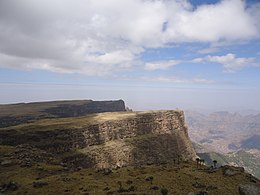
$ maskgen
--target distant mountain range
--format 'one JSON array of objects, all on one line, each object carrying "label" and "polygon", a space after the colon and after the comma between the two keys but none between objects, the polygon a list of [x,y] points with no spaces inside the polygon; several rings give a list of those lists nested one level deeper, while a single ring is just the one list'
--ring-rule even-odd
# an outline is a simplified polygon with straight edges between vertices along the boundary
[{"label": "distant mountain range", "polygon": [[221,112],[215,112],[208,115],[204,115],[200,113],[192,111],[185,111],[186,121],[188,125],[189,129],[189,134],[192,140],[197,143],[202,144],[207,151],[213,151],[222,153],[226,153],[240,150],[241,149],[260,149],[260,114],[243,116],[237,113]]},{"label": "distant mountain range", "polygon": [[260,114],[244,116],[238,113],[221,112],[217,112],[207,115],[192,111],[185,111],[186,121],[189,128],[189,136],[194,143],[195,149],[198,155],[205,160],[208,165],[212,164],[212,160],[217,160],[219,165],[223,165],[227,164],[239,166],[243,166],[248,171],[260,179]]}]

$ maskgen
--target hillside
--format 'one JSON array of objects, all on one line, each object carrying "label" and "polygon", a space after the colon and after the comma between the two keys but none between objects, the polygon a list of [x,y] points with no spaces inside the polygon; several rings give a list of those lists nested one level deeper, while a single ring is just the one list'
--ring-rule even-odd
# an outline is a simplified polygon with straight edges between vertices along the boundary
[{"label": "hillside", "polygon": [[[244,194],[249,195],[258,195],[260,187],[260,182],[253,177],[246,173],[241,169],[230,167],[225,167],[214,170],[210,170],[206,167],[197,168],[195,163],[190,162],[170,163],[163,165],[130,166],[112,170],[106,169],[98,171],[93,169],[85,169],[81,168],[76,170],[72,170],[62,165],[51,163],[44,163],[42,162],[30,167],[21,167],[18,165],[11,165],[7,167],[0,167],[0,190],[7,194],[26,194],[30,195],[39,194],[65,194],[69,195],[73,194],[96,195],[136,194],[138,195],[149,194],[160,195],[167,194],[182,195],[209,194],[214,195],[225,194],[240,195]],[[224,175],[228,170],[235,174],[231,176]],[[15,149],[9,148],[8,151],[19,151],[18,147]],[[257,193],[252,194],[253,190]],[[249,191],[249,193],[243,193]]]},{"label": "hillside", "polygon": [[[260,182],[241,168],[227,166],[215,169],[209,168],[203,165],[197,166],[195,161],[196,155],[194,149],[190,141],[183,111],[167,110],[169,111],[123,112],[109,112],[90,114],[84,116],[63,118],[57,117],[34,120],[19,124],[0,128],[0,193],[9,194],[92,194],[105,194],[109,195],[116,194],[182,194],[186,195],[217,194],[248,194],[252,195],[252,190],[258,193],[260,188]],[[233,174],[226,176],[226,172]]]},{"label": "hillside", "polygon": [[197,153],[197,155],[201,157],[199,158],[205,159],[205,161],[208,166],[212,165],[212,160],[217,160],[218,164],[218,166],[227,165],[237,166],[240,167],[244,167],[247,172],[250,173],[259,179],[260,179],[260,170],[259,166],[260,158],[259,151],[255,150],[240,150],[236,152],[231,152],[226,154],[222,154],[213,152],[203,153]]}]

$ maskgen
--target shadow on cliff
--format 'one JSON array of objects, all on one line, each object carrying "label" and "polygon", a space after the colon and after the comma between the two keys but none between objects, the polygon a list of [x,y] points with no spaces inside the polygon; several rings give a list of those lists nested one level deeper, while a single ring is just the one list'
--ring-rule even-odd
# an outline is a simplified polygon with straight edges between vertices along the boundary
[{"label": "shadow on cliff", "polygon": [[[186,145],[178,130],[174,130],[169,133],[163,132],[159,132],[163,125],[162,124],[163,120],[161,118],[157,120],[152,114],[148,114],[144,115],[141,115],[137,127],[137,131],[138,139],[133,139],[131,143],[134,146],[131,152],[133,157],[133,161],[136,165],[145,164],[163,164],[168,162],[179,161],[185,155],[184,151],[186,151]],[[173,128],[172,127],[167,128]]]}]

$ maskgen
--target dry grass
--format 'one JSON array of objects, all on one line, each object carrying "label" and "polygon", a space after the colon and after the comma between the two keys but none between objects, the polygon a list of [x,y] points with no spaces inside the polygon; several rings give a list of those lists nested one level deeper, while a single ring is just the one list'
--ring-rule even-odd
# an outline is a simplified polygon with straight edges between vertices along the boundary
[{"label": "dry grass", "polygon": [[0,145],[0,155],[4,155],[15,151],[15,147],[6,145]]},{"label": "dry grass", "polygon": [[[134,118],[147,113],[166,112],[168,111],[146,111],[144,112],[109,112],[94,114],[90,114],[86,116],[77,117],[59,118],[47,119],[43,119],[14,126],[2,128],[0,128],[0,132],[2,130],[10,130],[27,131],[31,130],[33,131],[46,130],[46,131],[58,129],[66,129],[73,128],[75,129],[80,128],[86,126],[90,124],[96,124],[106,122],[106,121],[121,120]],[[180,112],[178,111],[170,111],[173,112]]]},{"label": "dry grass", "polygon": [[[168,189],[169,194],[181,195],[185,195],[190,192],[198,192],[210,186],[217,187],[213,190],[208,190],[212,195],[225,194],[238,194],[238,184],[250,183],[250,180],[246,173],[242,173],[229,177],[224,177],[221,168],[213,173],[209,173],[205,170],[198,170],[194,162],[175,164],[159,165],[136,167],[126,167],[115,170],[109,175],[105,175],[101,172],[97,172],[93,169],[82,169],[78,171],[66,170],[58,164],[53,165],[48,162],[35,164],[31,167],[21,167],[17,164],[6,166],[0,166],[0,184],[12,181],[16,182],[19,187],[17,191],[8,191],[7,194],[70,194],[82,194],[87,191],[90,195],[112,194],[161,194],[160,190],[163,188]],[[130,119],[142,114],[144,112],[119,112],[117,113],[108,113],[94,114],[82,117],[61,119],[45,119],[26,124],[19,125],[12,127],[0,129],[1,130],[34,131],[42,131],[83,127],[86,125],[121,119]],[[5,146],[0,146],[0,162],[5,158],[4,155],[14,151],[15,147]],[[32,184],[36,181],[43,181],[48,182],[48,185],[41,188],[34,188]],[[196,182],[206,187],[196,188],[192,185]],[[108,145],[114,146],[114,142],[107,142]],[[152,182],[146,179],[150,177],[154,178]],[[71,155],[71,153],[63,153],[63,157],[67,155]],[[120,182],[123,185],[120,193]]]},{"label": "dry grass", "polygon": [[[92,169],[83,169],[79,171],[71,172],[58,172],[63,168],[56,165],[39,165],[45,169],[38,170],[38,165],[30,168],[21,168],[17,166],[14,167],[0,168],[0,182],[13,181],[17,182],[20,187],[18,190],[9,194],[81,194],[85,192],[96,195],[107,194],[107,192],[111,192],[113,194],[161,194],[160,189],[164,188],[168,189],[169,194],[183,194],[185,195],[190,192],[197,192],[204,189],[205,187],[200,189],[193,187],[193,183],[197,182],[206,186],[214,186],[218,188],[214,190],[210,190],[210,194],[214,195],[223,194],[238,194],[238,185],[249,182],[248,178],[243,173],[230,177],[224,177],[220,169],[214,173],[208,173],[204,170],[197,170],[195,163],[183,163],[179,165],[172,164],[157,166],[144,166],[139,168],[133,167],[127,167],[115,170],[109,175],[105,175]],[[41,188],[35,188],[31,185],[39,176],[41,172],[52,173],[38,180],[48,182],[48,185]],[[121,182],[122,188],[126,190],[132,187],[133,191],[119,193],[119,181]],[[152,176],[153,178],[152,183],[145,179]],[[158,190],[151,188],[157,186]]]},{"label": "dry grass", "polygon": [[44,102],[26,103],[12,104],[4,105],[0,105],[0,111],[1,109],[0,116],[16,116],[32,115],[36,116],[42,114],[42,111],[46,109],[56,107],[62,105],[70,104],[77,105],[82,105],[89,102],[91,100],[75,100],[71,101],[60,101]]}]

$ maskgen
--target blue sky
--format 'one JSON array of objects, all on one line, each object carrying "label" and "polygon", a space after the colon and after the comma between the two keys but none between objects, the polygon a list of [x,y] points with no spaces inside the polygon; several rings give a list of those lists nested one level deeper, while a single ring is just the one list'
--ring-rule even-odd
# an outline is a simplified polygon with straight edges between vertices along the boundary
[{"label": "blue sky", "polygon": [[128,106],[136,110],[159,109],[171,109],[224,110],[237,111],[245,109],[260,110],[259,98],[260,94],[260,1],[225,0],[221,1],[214,0],[202,1],[176,1],[106,0],[91,0],[87,3],[83,0],[46,1],[39,3],[32,0],[16,1],[2,0],[0,6],[0,104],[23,102],[71,99],[92,99],[96,100],[123,99]]}]

